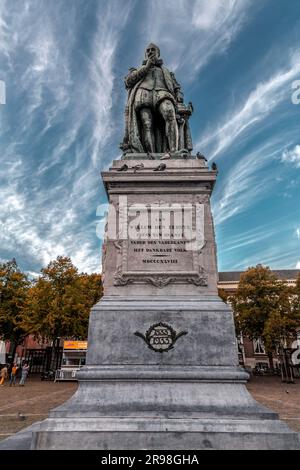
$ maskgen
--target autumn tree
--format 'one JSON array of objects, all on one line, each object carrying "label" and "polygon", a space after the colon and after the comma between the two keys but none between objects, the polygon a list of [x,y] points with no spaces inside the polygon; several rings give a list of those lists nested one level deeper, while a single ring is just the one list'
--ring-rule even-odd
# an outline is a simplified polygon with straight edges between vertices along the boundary
[{"label": "autumn tree", "polygon": [[41,270],[41,275],[29,292],[27,314],[26,318],[24,321],[24,327],[31,333],[38,337],[52,341],[53,347],[58,339],[62,337],[73,339],[84,339],[87,337],[89,313],[91,308],[100,298],[102,294],[102,289],[101,276],[97,274],[88,275],[79,273],[77,269],[72,263],[70,258],[64,257],[59,257],[55,260],[50,262],[47,267]]},{"label": "autumn tree", "polygon": [[296,282],[296,284],[293,290],[293,307],[295,311],[296,312],[300,313],[300,275],[299,273]]},{"label": "autumn tree", "polygon": [[11,361],[14,361],[17,346],[23,342],[28,333],[27,329],[23,325],[23,321],[26,310],[26,305],[30,284],[27,275],[20,270],[15,259],[0,264],[0,338],[5,341],[10,341],[12,345],[12,356]]},{"label": "autumn tree", "polygon": [[226,304],[229,298],[229,294],[226,292],[227,291],[221,288],[218,288],[218,294],[221,299],[222,299]]},{"label": "autumn tree", "polygon": [[239,331],[241,331],[251,339],[262,339],[269,357],[270,367],[273,368],[273,353],[278,350],[278,346],[283,348],[294,337],[297,325],[300,325],[300,318],[294,306],[293,294],[290,288],[277,278],[275,274],[267,267],[258,264],[256,267],[251,267],[244,273],[241,276],[236,295],[231,297],[230,300],[235,313],[235,322]]}]

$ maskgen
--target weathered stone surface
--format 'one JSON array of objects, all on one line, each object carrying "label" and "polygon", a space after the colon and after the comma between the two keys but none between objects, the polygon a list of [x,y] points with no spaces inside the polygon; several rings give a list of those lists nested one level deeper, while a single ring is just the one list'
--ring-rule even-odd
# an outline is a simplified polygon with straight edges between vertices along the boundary
[{"label": "weathered stone surface", "polygon": [[125,154],[137,152],[174,152],[183,151],[188,155],[192,149],[192,140],[189,125],[189,118],[193,111],[193,107],[191,103],[186,106],[183,102],[183,95],[180,84],[176,80],[174,73],[170,72],[163,64],[158,46],[151,43],[145,50],[145,60],[140,68],[130,68],[128,74],[125,78],[125,85],[128,92],[128,99],[125,111],[125,133],[123,141],[120,147]]},{"label": "weathered stone surface", "polygon": [[[120,235],[117,240],[109,236],[105,246],[104,277],[104,288],[107,295],[129,296],[134,295],[175,295],[181,292],[178,288],[178,284],[184,285],[184,295],[217,294],[217,275],[214,230],[210,207],[210,196],[216,177],[216,172],[209,171],[203,160],[193,159],[185,160],[171,160],[166,163],[166,169],[162,172],[154,172],[158,162],[150,160],[139,162],[144,165],[136,170],[139,165],[135,160],[127,160],[128,170],[120,172],[122,161],[114,161],[111,169],[101,174],[109,196],[110,205],[108,217],[108,228],[116,227],[117,234],[121,224],[126,222],[130,225],[140,204],[152,210],[151,215],[141,217],[144,229],[141,239],[137,240]],[[186,239],[180,238],[180,233],[175,232],[172,239],[166,233],[164,238],[156,239],[148,226],[154,229],[157,225],[155,205],[158,213],[160,207],[163,218],[163,208],[192,208],[190,229],[195,233],[198,228],[196,221],[203,217],[203,234],[199,234],[199,239],[203,238],[200,250],[185,250]],[[166,258],[156,261],[165,261],[160,263],[154,263],[155,259],[150,249],[164,249],[173,251]],[[180,213],[176,212],[173,220],[178,220]],[[168,227],[167,220],[162,227]],[[186,218],[190,221],[187,209]],[[188,224],[183,226],[189,228]]]},{"label": "weathered stone surface", "polygon": [[[114,161],[111,169],[102,175],[111,204],[108,216],[107,234],[121,214],[122,197],[126,196],[126,212],[122,208],[121,220],[130,219],[128,209],[135,204],[147,206],[154,203],[191,205],[194,211],[191,221],[194,230],[197,220],[203,218],[203,234],[199,228],[197,249],[190,251],[177,244],[169,234],[166,238],[145,239],[142,244],[131,243],[132,239],[122,235],[122,230],[117,226],[117,240],[107,238],[104,249],[104,297],[92,310],[89,327],[89,346],[86,365],[78,375],[79,387],[73,397],[61,406],[51,411],[50,415],[34,433],[32,449],[299,449],[298,436],[279,420],[277,414],[257,403],[244,387],[249,375],[239,366],[232,311],[217,295],[217,272],[215,238],[210,206],[210,197],[217,173],[208,169],[203,159],[167,160],[163,171],[154,171],[159,162],[155,160],[126,160],[127,169],[120,170],[125,161]],[[155,328],[157,344],[169,345],[163,353],[152,347],[149,339]],[[161,258],[169,260],[178,259],[177,263],[155,263],[155,268],[147,260]],[[156,222],[162,231],[166,219],[163,215],[161,219],[150,220],[150,230]]]}]

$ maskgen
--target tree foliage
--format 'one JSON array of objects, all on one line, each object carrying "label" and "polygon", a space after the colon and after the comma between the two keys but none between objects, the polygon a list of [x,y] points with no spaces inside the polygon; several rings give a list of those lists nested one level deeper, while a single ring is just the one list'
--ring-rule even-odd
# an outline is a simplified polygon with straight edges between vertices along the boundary
[{"label": "tree foliage", "polygon": [[30,286],[30,282],[27,277],[19,268],[15,259],[0,264],[0,338],[5,341],[9,341],[14,344],[14,352],[18,344],[22,343],[27,334],[26,328],[23,327],[23,321],[26,309],[28,294]]},{"label": "tree foliage", "polygon": [[241,276],[236,295],[230,298],[231,303],[235,313],[235,320],[238,331],[241,331],[251,339],[256,339],[261,338],[268,353],[275,351],[278,345],[286,347],[294,337],[297,328],[300,324],[300,314],[297,308],[297,304],[295,291],[288,286],[282,281],[278,279],[274,273],[267,267],[258,264],[256,267],[251,267],[244,273]]},{"label": "tree foliage", "polygon": [[41,275],[30,290],[28,298],[27,313],[23,323],[24,327],[31,333],[38,337],[54,341],[57,337],[61,337],[79,339],[83,339],[87,338],[88,323],[90,308],[99,300],[102,295],[102,289],[101,276],[98,274],[87,275],[78,273],[77,269],[68,257],[59,257],[55,260],[50,262],[46,268],[42,269]]},{"label": "tree foliage", "polygon": [[221,288],[218,288],[218,294],[221,299],[222,299],[226,304],[229,298],[229,294],[226,292],[227,291]]}]

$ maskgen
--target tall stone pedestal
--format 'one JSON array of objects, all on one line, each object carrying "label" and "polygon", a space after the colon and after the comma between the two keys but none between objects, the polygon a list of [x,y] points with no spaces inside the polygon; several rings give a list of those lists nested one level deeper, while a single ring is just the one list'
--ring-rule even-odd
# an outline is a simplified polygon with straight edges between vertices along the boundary
[{"label": "tall stone pedestal", "polygon": [[[112,168],[102,174],[109,198],[110,206],[104,254],[104,297],[92,310],[89,329],[87,364],[78,375],[79,388],[72,398],[61,406],[53,410],[34,435],[32,448],[39,449],[294,449],[299,447],[298,436],[279,420],[277,414],[255,402],[244,386],[249,376],[238,364],[237,347],[231,309],[217,296],[217,274],[214,233],[210,207],[210,197],[217,174],[207,169],[204,161],[193,158],[162,161],[133,158],[125,161],[129,169],[121,171],[124,161],[115,161]],[[179,235],[178,214],[182,208],[183,225],[195,233],[195,239],[183,240]],[[177,216],[168,215],[167,204],[177,204]],[[160,171],[156,169],[163,162],[167,167]],[[159,232],[146,237],[156,226]],[[125,226],[130,228],[131,238],[124,231]],[[142,233],[136,238],[135,229]],[[117,237],[113,236],[115,224]]]}]

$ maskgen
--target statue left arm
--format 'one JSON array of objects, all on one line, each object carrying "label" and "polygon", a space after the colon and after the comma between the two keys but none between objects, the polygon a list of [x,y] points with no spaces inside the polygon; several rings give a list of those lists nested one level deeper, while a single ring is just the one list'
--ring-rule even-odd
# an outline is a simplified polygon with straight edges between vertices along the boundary
[{"label": "statue left arm", "polygon": [[178,82],[175,77],[175,74],[172,72],[170,72],[173,82],[174,89],[176,101],[182,103],[183,103],[184,97],[184,96],[181,90],[181,86]]}]

